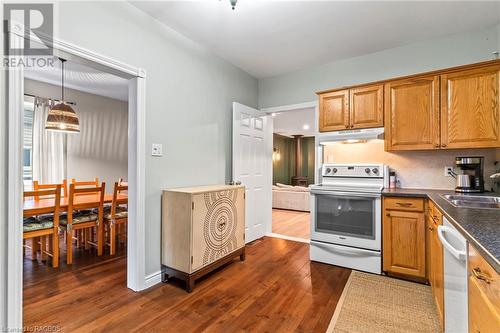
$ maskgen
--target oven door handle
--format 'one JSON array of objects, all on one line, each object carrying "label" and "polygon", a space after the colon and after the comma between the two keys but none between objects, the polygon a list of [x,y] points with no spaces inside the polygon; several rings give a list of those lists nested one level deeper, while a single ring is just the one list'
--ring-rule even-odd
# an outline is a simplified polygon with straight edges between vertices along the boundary
[{"label": "oven door handle", "polygon": [[345,255],[349,255],[353,257],[360,256],[366,257],[367,256],[380,256],[380,252],[375,252],[373,251],[356,248],[351,248],[344,246],[341,247],[343,248],[335,247],[334,247],[330,245],[315,241],[311,241],[312,245],[323,249],[329,252],[334,252],[341,253]]},{"label": "oven door handle", "polygon": [[381,198],[381,193],[359,192],[350,192],[330,190],[318,190],[312,189],[310,194],[317,195],[326,195],[336,197],[336,196],[357,197]]}]

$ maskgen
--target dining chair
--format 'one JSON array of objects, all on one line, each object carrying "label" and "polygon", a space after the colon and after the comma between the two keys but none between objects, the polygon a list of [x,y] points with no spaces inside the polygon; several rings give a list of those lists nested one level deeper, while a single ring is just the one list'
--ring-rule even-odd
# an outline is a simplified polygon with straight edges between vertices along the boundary
[{"label": "dining chair", "polygon": [[[46,197],[49,199],[54,200],[54,205],[46,210],[40,212],[43,217],[39,218],[32,216],[24,216],[23,221],[23,240],[32,239],[32,259],[36,259],[36,250],[39,240],[40,242],[40,250],[42,261],[46,255],[52,257],[52,266],[56,269],[59,265],[59,226],[60,218],[59,214],[60,210],[61,185],[57,185],[55,189],[40,190],[32,191],[27,191],[23,193],[24,200],[31,197],[35,200],[39,200],[40,197]],[[47,239],[50,245],[48,250],[47,247]]]},{"label": "dining chair", "polygon": [[128,186],[122,185],[120,187],[119,182],[115,182],[113,193],[113,197],[111,206],[105,207],[104,212],[104,223],[107,233],[107,238],[109,238],[109,243],[105,244],[110,247],[110,254],[115,256],[116,248],[117,228],[126,227],[128,220],[128,199],[119,196],[121,192],[128,190]]},{"label": "dining chair", "polygon": [[[87,233],[92,232],[95,227],[96,231],[96,238],[95,242],[89,238],[85,238],[85,246],[91,245],[97,248],[97,255],[101,256],[103,252],[103,220],[104,206],[105,184],[104,182],[99,186],[95,187],[77,188],[73,183],[69,186],[68,209],[67,215],[60,220],[60,226],[66,233],[66,250],[67,254],[66,258],[67,264],[72,264],[73,260],[73,234],[80,231]],[[92,201],[85,198],[82,195],[93,195]],[[97,206],[95,202],[96,195],[99,198]]]},{"label": "dining chair", "polygon": [[[75,188],[86,187],[84,188],[92,187],[99,187],[99,179],[100,178],[96,177],[92,180],[87,180],[79,181],[74,178],[71,179],[71,184],[75,184]],[[85,235],[83,231],[84,230],[80,230],[76,232],[75,232],[77,243],[77,247],[80,247],[84,242],[86,245],[85,239]],[[81,193],[83,194],[76,194],[79,195],[85,195],[85,193]],[[84,212],[87,213],[89,212]]]},{"label": "dining chair", "polygon": [[[59,185],[61,185],[62,193],[62,197],[67,197],[68,195],[67,179],[63,179],[62,184],[52,183],[48,183],[44,184],[39,182],[40,181],[33,181],[33,190],[35,191],[47,189],[54,189]],[[36,201],[39,198],[35,198]]]}]

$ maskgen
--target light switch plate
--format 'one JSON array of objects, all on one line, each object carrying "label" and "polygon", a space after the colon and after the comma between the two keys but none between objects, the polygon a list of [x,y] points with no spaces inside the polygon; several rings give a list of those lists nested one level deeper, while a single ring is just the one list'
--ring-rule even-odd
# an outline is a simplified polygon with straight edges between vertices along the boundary
[{"label": "light switch plate", "polygon": [[158,157],[163,156],[162,148],[162,144],[153,143],[152,146],[152,156],[154,156]]}]

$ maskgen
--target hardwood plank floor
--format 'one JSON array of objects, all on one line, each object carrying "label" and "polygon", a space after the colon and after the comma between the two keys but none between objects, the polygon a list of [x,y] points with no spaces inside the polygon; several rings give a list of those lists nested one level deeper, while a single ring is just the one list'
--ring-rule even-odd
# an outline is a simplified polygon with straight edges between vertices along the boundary
[{"label": "hardwood plank floor", "polygon": [[272,209],[272,232],[275,233],[288,236],[302,238],[306,239],[310,239],[310,212],[304,212],[288,210],[276,209]]},{"label": "hardwood plank floor", "polygon": [[266,237],[247,246],[247,259],[243,263],[237,260],[200,280],[191,294],[185,293],[181,281],[172,281],[167,284],[160,284],[138,294],[126,289],[126,257],[111,258],[83,267],[52,274],[50,278],[44,278],[44,269],[25,274],[24,307],[24,324],[29,327],[47,325],[57,325],[62,332],[284,332],[325,332],[351,270],[309,261],[309,244]]}]

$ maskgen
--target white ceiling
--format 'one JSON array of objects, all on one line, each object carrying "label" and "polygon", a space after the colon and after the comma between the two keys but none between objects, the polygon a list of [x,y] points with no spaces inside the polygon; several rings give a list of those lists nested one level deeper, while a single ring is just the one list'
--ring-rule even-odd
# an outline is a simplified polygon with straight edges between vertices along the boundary
[{"label": "white ceiling", "polygon": [[[116,99],[124,101],[128,101],[128,81],[123,78],[107,73],[95,69],[75,62],[67,61],[64,69],[65,87],[93,94]],[[61,63],[57,60],[52,68],[35,68],[29,67],[25,68],[24,74],[27,79],[43,82],[59,86],[61,85]]]},{"label": "white ceiling", "polygon": [[205,46],[223,58],[258,78],[272,76],[333,61],[362,55],[418,41],[495,25],[499,22],[499,2],[480,2],[446,1],[440,2],[418,1],[390,1],[386,2],[370,1],[344,1],[238,0],[235,11],[231,10],[228,0],[205,0],[203,1],[132,1],[133,5],[156,18],[161,22],[189,38]]},{"label": "white ceiling", "polygon": [[[315,136],[315,107],[291,111],[282,112],[273,114],[273,131],[274,133],[286,136],[300,135],[309,136]],[[303,127],[307,124],[307,128]]]}]

